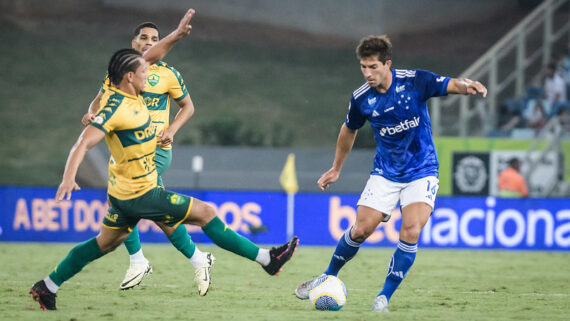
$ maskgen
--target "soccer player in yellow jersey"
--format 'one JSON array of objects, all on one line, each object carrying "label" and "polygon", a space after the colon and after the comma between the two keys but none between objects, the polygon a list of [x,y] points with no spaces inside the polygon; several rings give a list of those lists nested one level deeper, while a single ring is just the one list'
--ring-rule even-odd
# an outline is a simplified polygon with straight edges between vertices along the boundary
[{"label": "soccer player in yellow jersey", "polygon": [[[173,137],[180,128],[190,119],[194,112],[194,106],[182,77],[178,71],[164,62],[160,61],[149,66],[147,78],[142,96],[149,110],[151,118],[151,126],[156,128],[157,138],[155,160],[158,177],[158,185],[164,187],[161,176],[170,167],[172,156],[172,145]],[[168,238],[177,249],[181,251],[188,258],[195,269],[195,279],[198,286],[198,292],[202,295],[206,295],[209,285],[209,271],[215,259],[210,253],[202,253],[192,241],[185,227],[182,223]],[[150,263],[144,256],[137,227],[135,227],[124,243],[130,257],[130,265],[120,286],[122,290],[129,289],[141,283],[142,279],[153,270]],[[160,35],[158,27],[153,22],[143,22],[134,29],[134,37],[131,43],[132,48],[139,52],[144,53],[159,41]],[[112,92],[108,92],[110,84],[108,76],[104,81],[100,91],[89,106],[89,111],[82,117],[82,123],[87,126],[92,123],[98,110]],[[180,108],[172,123],[169,123],[170,107],[170,98],[174,99]],[[190,249],[186,251],[185,242],[190,242]]]},{"label": "soccer player in yellow jersey", "polygon": [[[137,50],[123,49],[116,52],[109,61],[108,74],[111,83],[109,96],[93,120],[91,125],[84,129],[69,154],[62,181],[55,196],[56,200],[70,199],[72,191],[80,189],[75,180],[78,168],[88,150],[104,138],[111,152],[112,160],[109,165],[108,195],[110,206],[99,235],[75,246],[46,278],[35,283],[29,291],[44,310],[56,310],[56,292],[63,283],[82,270],[84,266],[112,251],[124,241],[130,231],[142,218],[154,220],[167,235],[173,233],[180,224],[191,224],[200,226],[204,232],[216,245],[260,264],[269,275],[277,275],[292,256],[298,243],[297,236],[279,247],[270,250],[261,248],[227,227],[217,216],[214,208],[201,200],[165,190],[157,186],[157,174],[154,159],[157,139],[148,109],[141,94],[147,79],[148,59],[153,63],[154,51],[143,58]],[[178,29],[150,50],[158,51],[163,48],[169,49],[168,43],[158,46],[165,40],[175,40],[190,32],[188,23],[194,12],[190,9],[181,21]],[[185,246],[190,248],[190,243],[186,241]]]}]

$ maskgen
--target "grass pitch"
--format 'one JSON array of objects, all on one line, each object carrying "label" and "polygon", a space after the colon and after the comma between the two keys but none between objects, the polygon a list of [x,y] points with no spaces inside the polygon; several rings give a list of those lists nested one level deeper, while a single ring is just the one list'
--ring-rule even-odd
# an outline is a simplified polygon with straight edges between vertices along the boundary
[{"label": "grass pitch", "polygon": [[45,276],[67,253],[74,244],[0,243],[1,268],[0,273],[0,320],[261,320],[370,320],[374,319],[397,320],[567,320],[570,310],[570,253],[503,251],[420,250],[411,271],[391,300],[390,313],[381,316],[370,312],[372,301],[382,286],[392,249],[363,248],[355,258],[344,267],[339,276],[347,286],[348,299],[344,308],[337,312],[314,311],[309,302],[296,299],[292,291],[301,282],[320,273],[326,268],[333,248],[301,246],[279,277],[269,277],[257,264],[210,245],[199,245],[203,251],[212,251],[217,259],[212,271],[212,288],[206,297],[199,297],[193,279],[193,269],[188,261],[169,244],[143,244],[144,253],[154,266],[154,273],[145,279],[141,285],[129,291],[119,291],[118,287],[128,265],[127,252],[123,247],[87,266],[84,270],[62,286],[57,297],[58,311],[41,311],[28,293],[31,284]]}]

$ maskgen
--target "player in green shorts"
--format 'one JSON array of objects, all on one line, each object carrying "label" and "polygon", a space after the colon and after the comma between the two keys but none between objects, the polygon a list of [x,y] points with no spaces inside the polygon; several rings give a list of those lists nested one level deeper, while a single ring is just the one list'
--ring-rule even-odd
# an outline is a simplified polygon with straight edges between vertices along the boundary
[{"label": "player in green shorts", "polygon": [[[282,267],[292,256],[298,243],[297,236],[281,246],[270,250],[261,248],[232,230],[217,217],[215,209],[201,200],[165,190],[157,185],[157,174],[154,160],[157,140],[149,112],[141,94],[145,85],[149,63],[157,61],[156,56],[163,57],[176,41],[190,32],[189,22],[195,11],[190,9],[181,21],[177,29],[147,52],[144,59],[138,51],[131,49],[123,49],[116,52],[109,61],[108,73],[111,84],[109,95],[90,126],[84,129],[69,154],[62,181],[55,196],[56,201],[70,199],[72,191],[80,189],[75,180],[78,168],[88,150],[104,138],[111,152],[112,158],[109,164],[108,196],[111,205],[105,218],[99,235],[75,246],[47,277],[35,283],[29,291],[44,310],[56,310],[56,292],[63,283],[82,270],[84,266],[112,251],[122,243],[141,218],[152,219],[168,235],[175,232],[182,223],[200,226],[205,234],[217,245],[229,251],[259,263],[268,274],[275,275],[281,271]],[[192,251],[188,234],[181,251]]]},{"label": "player in green shorts", "polygon": [[[180,128],[191,118],[194,112],[194,106],[182,77],[178,71],[164,62],[160,61],[149,66],[148,76],[142,96],[149,110],[151,119],[151,125],[156,128],[157,142],[155,158],[156,168],[158,175],[158,185],[164,187],[161,176],[170,167],[172,156],[172,145],[173,137]],[[130,257],[130,265],[120,286],[121,290],[127,290],[141,283],[143,279],[147,274],[152,272],[152,266],[143,253],[138,230],[136,225],[124,243]],[[202,253],[190,239],[191,246],[193,250],[184,254],[188,257],[195,270],[195,280],[198,286],[198,293],[203,296],[207,293],[210,282],[210,269],[215,259],[211,253]],[[131,43],[132,48],[142,53],[146,51],[159,41],[160,34],[157,26],[151,22],[143,22],[134,29],[134,37]],[[92,123],[98,110],[102,107],[100,103],[108,99],[110,83],[108,77],[106,77],[100,90],[90,105],[88,112],[82,117],[82,123],[86,126]],[[184,225],[180,224],[172,235],[168,235],[169,239],[178,250],[182,251],[181,239],[188,233]],[[169,123],[170,107],[170,98],[174,99],[180,108],[172,123]]]}]

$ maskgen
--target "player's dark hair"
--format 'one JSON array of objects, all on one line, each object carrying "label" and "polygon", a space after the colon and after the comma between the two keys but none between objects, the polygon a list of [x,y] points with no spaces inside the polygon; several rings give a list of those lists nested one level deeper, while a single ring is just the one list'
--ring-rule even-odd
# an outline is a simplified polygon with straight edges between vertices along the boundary
[{"label": "player's dark hair", "polygon": [[140,65],[140,59],[137,58],[142,57],[141,53],[133,49],[129,48],[127,49],[122,49],[114,53],[109,62],[108,69],[108,75],[111,83],[115,85],[119,85],[123,78],[126,73],[131,72],[135,72]]},{"label": "player's dark hair", "polygon": [[358,59],[366,58],[378,55],[378,60],[385,64],[387,60],[391,60],[392,50],[392,45],[390,39],[385,34],[380,36],[370,36],[362,38],[359,43],[356,49],[356,55]]},{"label": "player's dark hair", "polygon": [[144,28],[152,28],[158,31],[159,36],[160,38],[160,33],[159,29],[156,24],[155,24],[152,22],[144,22],[140,24],[134,29],[134,36],[135,38],[139,35],[141,30]]},{"label": "player's dark hair", "polygon": [[514,157],[515,158],[511,158],[508,162],[509,166],[514,168],[518,166],[519,164],[520,166],[520,162],[518,158]]}]

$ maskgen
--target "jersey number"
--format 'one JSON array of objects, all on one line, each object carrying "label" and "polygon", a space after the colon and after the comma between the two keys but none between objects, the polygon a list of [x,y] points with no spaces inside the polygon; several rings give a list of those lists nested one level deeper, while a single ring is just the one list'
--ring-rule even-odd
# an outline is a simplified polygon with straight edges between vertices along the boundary
[{"label": "jersey number", "polygon": [[[437,184],[433,184],[433,186],[431,186],[431,182],[431,181],[428,180],[427,183],[428,183],[427,186],[427,191],[430,192],[431,192],[431,194],[435,195],[437,191]],[[430,186],[431,187],[431,191],[430,188]]]}]

